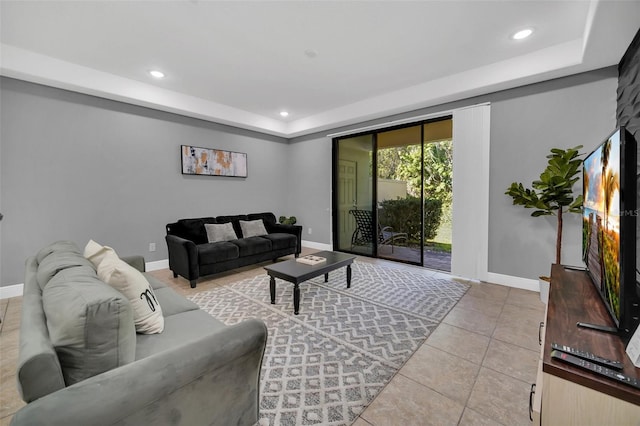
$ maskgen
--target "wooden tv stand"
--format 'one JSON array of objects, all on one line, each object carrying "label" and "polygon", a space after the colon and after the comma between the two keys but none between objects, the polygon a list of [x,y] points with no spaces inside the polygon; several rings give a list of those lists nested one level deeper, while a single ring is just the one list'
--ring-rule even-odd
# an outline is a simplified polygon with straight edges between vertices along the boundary
[{"label": "wooden tv stand", "polygon": [[632,377],[640,378],[640,369],[635,368],[625,351],[624,342],[616,335],[577,327],[576,322],[582,322],[610,326],[615,326],[603,302],[586,272],[567,269],[560,265],[553,265],[549,297],[542,338],[541,357],[532,404],[534,425],[637,425],[640,421],[640,391],[634,388],[591,372],[551,358],[551,344],[555,342],[593,353],[602,357],[623,362],[624,366],[623,373]]}]

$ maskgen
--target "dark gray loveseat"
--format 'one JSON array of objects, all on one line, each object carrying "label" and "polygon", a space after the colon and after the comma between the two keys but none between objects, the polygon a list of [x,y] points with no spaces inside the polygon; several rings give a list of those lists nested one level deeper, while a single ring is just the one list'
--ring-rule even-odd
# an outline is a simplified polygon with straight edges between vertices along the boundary
[{"label": "dark gray loveseat", "polygon": [[[242,215],[181,219],[174,223],[166,225],[166,240],[168,249],[169,265],[175,278],[179,275],[190,281],[191,288],[196,288],[196,281],[199,277],[269,260],[273,260],[293,253],[297,258],[301,251],[301,241],[302,227],[294,225],[285,225],[277,223],[274,213],[267,212]],[[231,223],[238,238],[225,241],[209,242],[205,225]],[[255,221],[262,220],[267,234],[258,236],[244,237],[240,221]]]}]

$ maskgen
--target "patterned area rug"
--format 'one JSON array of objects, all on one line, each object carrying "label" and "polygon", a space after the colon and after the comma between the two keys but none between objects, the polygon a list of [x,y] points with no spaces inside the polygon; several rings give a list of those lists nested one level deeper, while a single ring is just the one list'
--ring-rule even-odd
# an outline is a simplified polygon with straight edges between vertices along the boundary
[{"label": "patterned area rug", "polygon": [[196,294],[189,298],[211,315],[229,325],[251,318],[260,318],[267,324],[269,335],[261,373],[260,393],[261,397],[260,425],[350,425],[424,341],[467,290],[468,286],[452,280],[433,278],[431,271],[399,269],[354,261],[351,289],[346,289],[346,267],[331,273],[326,284],[322,276],[301,284],[300,315],[293,315],[293,285],[277,279],[276,304],[270,305],[269,279],[266,274]]}]

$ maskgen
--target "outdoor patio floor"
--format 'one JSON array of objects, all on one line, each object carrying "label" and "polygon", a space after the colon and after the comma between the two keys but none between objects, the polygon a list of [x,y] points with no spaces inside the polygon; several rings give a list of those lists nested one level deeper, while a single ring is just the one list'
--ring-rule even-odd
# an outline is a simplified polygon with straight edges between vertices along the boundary
[{"label": "outdoor patio floor", "polygon": [[[416,247],[395,246],[387,245],[378,245],[378,257],[382,259],[415,263],[420,264],[420,249]],[[424,251],[424,267],[431,269],[447,272],[451,272],[451,252],[437,251],[425,248]],[[362,247],[354,246],[352,251],[364,254],[371,251],[370,247]]]}]

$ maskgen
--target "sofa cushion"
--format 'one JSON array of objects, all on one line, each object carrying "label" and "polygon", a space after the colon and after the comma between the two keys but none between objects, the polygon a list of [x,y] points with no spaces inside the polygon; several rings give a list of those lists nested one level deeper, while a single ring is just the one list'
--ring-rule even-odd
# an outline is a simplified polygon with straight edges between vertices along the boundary
[{"label": "sofa cushion", "polygon": [[267,252],[271,251],[272,249],[271,241],[265,238],[261,237],[251,237],[247,238],[244,238],[233,241],[230,243],[237,245],[239,250],[240,257],[244,257]]},{"label": "sofa cushion", "polygon": [[57,251],[80,253],[78,246],[72,241],[57,241],[41,249],[36,255],[36,259],[39,264],[45,257],[46,257],[50,254]]},{"label": "sofa cushion", "polygon": [[267,234],[267,231],[263,222],[260,218],[259,220],[247,221],[239,221],[243,236],[245,238],[257,236],[262,236]]},{"label": "sofa cushion", "polygon": [[118,258],[115,253],[108,253],[101,262],[98,268],[98,274],[99,278],[122,293],[129,301],[133,309],[135,329],[139,333],[149,334],[162,333],[164,326],[164,318],[162,313],[162,309],[157,299],[151,286],[142,273],[137,270]]},{"label": "sofa cushion", "polygon": [[205,224],[204,226],[206,231],[207,237],[209,243],[234,240],[238,238],[233,227],[232,223],[225,223],[221,224]]},{"label": "sofa cushion", "polygon": [[239,249],[237,245],[229,242],[218,242],[203,244],[197,246],[198,254],[198,264],[203,265],[235,259],[239,258]]},{"label": "sofa cushion", "polygon": [[261,238],[269,239],[271,241],[273,250],[278,250],[297,247],[297,239],[295,235],[283,233],[273,233],[262,236]]},{"label": "sofa cushion", "polygon": [[[174,227],[174,231],[177,236],[193,241],[196,245],[197,244],[207,243],[207,238],[204,226],[205,221],[201,218],[196,218],[194,219],[182,219],[177,221],[177,227]],[[211,219],[215,221],[212,217]]]},{"label": "sofa cushion", "polygon": [[59,359],[66,385],[68,386],[93,376],[134,361],[136,341],[132,307],[124,295],[99,280],[96,276],[94,268],[90,265],[66,269],[57,273],[49,282],[43,292],[43,309],[46,315],[48,332]]},{"label": "sofa cushion", "polygon": [[[156,290],[163,288],[168,287],[167,284],[162,281],[161,281],[150,274],[146,272],[143,273],[143,274],[153,289]],[[164,314],[164,309],[163,312]]]},{"label": "sofa cushion", "polygon": [[166,322],[167,317],[191,310],[199,309],[198,305],[190,301],[177,293],[170,288],[167,287],[163,288],[155,289],[154,293],[159,303],[162,307],[162,312]]},{"label": "sofa cushion", "polygon": [[[55,250],[47,254],[41,261],[38,266],[36,277],[41,289],[44,289],[48,282],[57,274],[65,269],[83,266],[87,266],[93,269],[93,265],[77,251],[77,246],[76,251],[66,250]],[[93,275],[95,276],[95,271]]]},{"label": "sofa cushion", "polygon": [[138,334],[137,337],[135,359],[139,360],[166,350],[172,349],[200,339],[205,335],[212,334],[224,328],[224,324],[207,313],[200,309],[197,309],[176,314],[166,317],[164,333],[157,335],[148,335]]},{"label": "sofa cushion", "polygon": [[275,224],[276,222],[276,218],[274,214],[270,212],[265,212],[261,213],[253,213],[248,215],[248,219],[251,220],[255,220],[262,219],[265,225],[270,224]]},{"label": "sofa cushion", "polygon": [[248,219],[247,215],[229,215],[225,216],[216,216],[216,223],[224,223],[231,222],[239,239],[243,237],[241,228],[238,221],[242,220],[246,221]]}]

